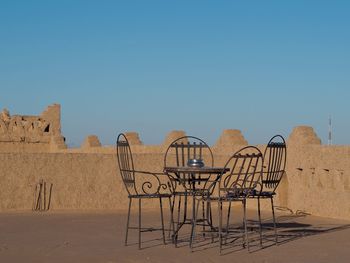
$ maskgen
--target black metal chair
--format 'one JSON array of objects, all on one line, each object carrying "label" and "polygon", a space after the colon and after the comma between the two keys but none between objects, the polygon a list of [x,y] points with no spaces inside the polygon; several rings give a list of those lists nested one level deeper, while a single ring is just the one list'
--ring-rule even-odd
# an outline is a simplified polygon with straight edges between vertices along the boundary
[{"label": "black metal chair", "polygon": [[[204,196],[206,202],[217,202],[219,211],[219,225],[218,229],[219,235],[219,242],[220,254],[222,250],[223,238],[225,235],[225,241],[230,233],[230,226],[229,222],[231,210],[231,204],[234,202],[241,202],[243,205],[243,221],[244,229],[243,237],[244,241],[243,243],[249,250],[248,227],[247,228],[246,204],[247,198],[255,194],[255,192],[260,190],[262,175],[263,156],[260,150],[253,146],[248,146],[241,149],[231,156],[225,165],[225,169],[229,168],[229,172],[224,171],[218,179],[218,183],[211,185],[216,188],[217,194],[215,194]],[[223,204],[224,202],[228,202],[228,208],[225,232],[222,225]]]},{"label": "black metal chair", "polygon": [[[139,233],[138,242],[140,250],[141,248],[141,233],[149,231],[158,230],[162,230],[163,243],[166,244],[165,237],[163,210],[162,199],[168,197],[170,206],[171,206],[171,195],[169,188],[168,176],[164,174],[135,170],[131,149],[128,141],[125,135],[121,133],[118,135],[116,144],[118,161],[119,168],[121,177],[127,191],[129,200],[128,215],[126,228],[125,245],[127,245],[128,235],[129,229],[137,229]],[[141,219],[141,199],[159,199],[161,222],[162,226],[161,229],[151,228],[142,228]],[[129,226],[131,205],[133,199],[138,199],[139,203],[138,217],[138,227],[133,227]]]},{"label": "black metal chair", "polygon": [[[258,202],[258,214],[259,218],[260,230],[262,229],[260,206],[260,199],[270,199],[272,212],[274,232],[275,232],[275,243],[278,244],[278,239],[276,223],[275,212],[274,206],[273,199],[276,194],[276,190],[280,183],[282,178],[285,173],[286,159],[286,146],[285,139],[280,135],[276,135],[271,138],[266,147],[264,153],[264,158],[263,175],[261,185],[261,191],[256,191],[254,195],[250,195],[249,198],[256,198]],[[260,239],[260,243],[262,246],[262,233]]]},{"label": "black metal chair", "polygon": [[[177,247],[178,233],[179,229],[185,224],[192,224],[193,214],[191,219],[187,219],[188,196],[201,196],[211,181],[211,175],[202,175],[206,177],[195,181],[191,180],[185,180],[186,174],[182,173],[172,174],[168,173],[171,182],[173,198],[172,203],[172,214],[173,214],[177,198],[177,221],[172,220],[173,224],[173,241]],[[166,151],[164,159],[164,167],[186,167],[191,159],[197,159],[202,160],[203,164],[208,167],[213,167],[214,163],[214,160],[212,152],[209,146],[202,140],[196,137],[190,136],[183,136],[173,141],[169,146]],[[202,204],[202,220],[212,221],[212,215],[210,206],[205,207],[204,201]],[[180,222],[181,212],[181,208],[182,198],[184,201],[183,219]],[[194,227],[192,226],[190,245],[192,248],[193,235]],[[203,223],[203,229],[206,227]],[[174,225],[176,222],[176,230]]]}]

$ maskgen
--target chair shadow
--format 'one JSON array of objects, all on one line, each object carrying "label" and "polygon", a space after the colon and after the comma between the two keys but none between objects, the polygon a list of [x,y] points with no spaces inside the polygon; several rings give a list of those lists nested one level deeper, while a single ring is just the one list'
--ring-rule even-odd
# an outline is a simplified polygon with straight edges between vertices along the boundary
[{"label": "chair shadow", "polygon": [[[277,217],[277,232],[278,240],[277,245],[280,246],[299,239],[338,231],[342,231],[350,228],[350,224],[340,224],[336,225],[328,224],[327,225],[298,222],[296,221],[307,217],[310,215],[302,211],[297,211],[297,212]],[[249,237],[249,253],[254,253],[276,245],[275,240],[275,236],[272,218],[267,218],[262,221],[262,245],[260,245],[259,222],[256,220],[248,220]],[[229,225],[230,232],[227,236],[223,245],[221,255],[226,255],[246,250],[244,245],[243,230],[241,226],[238,223]],[[192,252],[196,252],[205,251],[211,249],[219,249],[218,233],[209,231],[204,237],[199,230],[196,235]],[[166,244],[164,246],[162,236],[156,238],[152,237],[148,238],[144,237],[141,244],[142,250],[157,247],[161,247],[168,245],[174,246],[171,238],[168,238],[168,233],[166,233]],[[188,231],[178,236],[177,248],[188,247],[189,245],[190,235]],[[135,239],[133,242],[129,242],[128,246],[138,245],[138,243]],[[161,231],[154,231],[159,233]]]},{"label": "chair shadow", "polygon": [[[167,245],[172,244],[172,239],[168,237],[168,230],[165,230],[165,245],[163,242],[163,238],[161,233],[161,229],[159,229],[151,227],[144,227],[142,231],[142,235],[141,246],[140,250],[142,250],[157,247],[163,247]],[[133,241],[128,240],[128,244],[126,245],[127,247],[132,246],[138,246],[138,244],[139,244],[137,239],[135,240],[136,239],[132,240]],[[155,232],[158,236],[156,237],[150,237],[149,235],[150,233],[154,235],[155,235]]]},{"label": "chair shadow", "polygon": [[[163,244],[163,240],[161,236],[160,238],[154,238],[143,240],[141,242],[141,246],[140,250],[148,249],[156,247],[163,247],[167,245],[171,244],[171,240],[166,240],[166,244]],[[128,242],[128,243],[127,247],[132,246],[138,246],[138,241],[134,240],[136,241]]]},{"label": "chair shadow", "polygon": [[[305,218],[310,214],[305,213],[301,211],[302,212],[295,213],[288,215],[283,215],[277,218],[277,232],[278,240],[277,245],[280,246],[307,237],[345,230],[350,228],[350,224],[339,224],[335,225],[329,224],[325,225],[297,222],[296,219]],[[249,253],[254,253],[276,245],[275,240],[275,235],[272,220],[272,218],[263,220],[262,225],[262,245],[260,245],[259,222],[254,220],[248,220],[249,237]],[[230,229],[235,229],[234,233],[228,235],[225,243],[222,247],[221,255],[226,255],[246,250],[243,237],[243,230],[236,225],[230,225]],[[203,251],[208,249],[219,248],[218,238],[216,237],[214,242],[209,245],[203,241],[196,243],[193,252]]]},{"label": "chair shadow", "polygon": [[[277,244],[278,246],[286,244],[297,240],[302,238],[334,232],[341,231],[345,230],[350,228],[350,224],[330,225],[332,224],[325,225],[305,223],[296,222],[295,220],[303,217],[303,218],[308,216],[308,214],[302,212],[291,215],[284,216],[280,216],[277,220],[277,234],[278,240]],[[273,226],[273,222],[265,222],[262,224],[263,232],[263,241],[261,247],[259,242],[254,243],[254,249],[249,252],[255,252],[276,245],[275,240],[275,235]],[[256,231],[259,232],[258,228]]]}]

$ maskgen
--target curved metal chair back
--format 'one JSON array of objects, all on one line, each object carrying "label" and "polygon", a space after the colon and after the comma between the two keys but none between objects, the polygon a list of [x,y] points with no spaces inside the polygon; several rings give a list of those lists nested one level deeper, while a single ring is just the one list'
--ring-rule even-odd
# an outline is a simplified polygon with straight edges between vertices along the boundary
[{"label": "curved metal chair back", "polygon": [[132,154],[130,146],[126,136],[122,133],[118,135],[116,144],[118,161],[119,168],[121,177],[124,184],[129,195],[136,193],[137,195],[137,191],[135,185],[135,173]]},{"label": "curved metal chair back", "polygon": [[[165,154],[164,161],[164,167],[186,167],[189,160],[192,159],[202,159],[205,166],[210,167],[214,167],[214,161],[213,154],[208,144],[201,139],[193,136],[183,136],[173,141],[168,147]],[[213,180],[211,179],[212,175],[201,175],[202,177],[196,182],[190,182],[179,179],[185,174],[177,174],[174,176],[168,174],[171,180],[172,184],[173,192],[176,192],[177,187],[180,185],[186,189],[191,191],[195,186],[197,190],[198,189],[205,189]]]},{"label": "curved metal chair back", "polygon": [[187,166],[187,162],[191,159],[202,159],[205,165],[211,167],[214,165],[214,161],[212,152],[209,146],[202,140],[196,137],[192,136],[183,136],[173,141],[169,146],[166,151],[164,159],[164,167],[169,166]]},{"label": "curved metal chair back", "polygon": [[222,197],[234,198],[247,197],[252,194],[254,194],[254,191],[261,187],[261,182],[263,163],[263,156],[260,150],[253,146],[246,146],[238,151],[230,157],[225,166],[225,168],[229,168],[230,171],[222,174],[219,180],[219,195]]},{"label": "curved metal chair back", "polygon": [[263,178],[262,182],[265,189],[274,193],[282,178],[285,172],[286,160],[286,146],[285,139],[280,135],[276,135],[271,138],[266,147],[264,154],[264,167]]}]

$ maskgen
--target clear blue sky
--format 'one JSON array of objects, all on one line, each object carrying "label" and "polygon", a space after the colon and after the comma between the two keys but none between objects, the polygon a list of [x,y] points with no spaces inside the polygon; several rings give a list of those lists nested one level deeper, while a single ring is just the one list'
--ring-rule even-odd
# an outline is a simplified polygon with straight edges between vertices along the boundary
[{"label": "clear blue sky", "polygon": [[170,130],[184,130],[190,135],[198,136],[213,144],[224,129],[240,129],[250,144],[265,143],[274,133],[280,133],[288,137],[294,126],[301,125],[313,126],[323,143],[327,143],[328,115],[332,115],[334,127],[334,143],[339,144],[350,144],[350,1],[189,1],[34,1],[0,1],[0,108],[8,108],[11,114],[40,114],[49,104],[58,103],[62,105],[62,131],[70,146],[79,146],[88,134],[97,134],[103,144],[114,144],[117,133],[125,131],[137,131],[145,144],[160,144]]}]

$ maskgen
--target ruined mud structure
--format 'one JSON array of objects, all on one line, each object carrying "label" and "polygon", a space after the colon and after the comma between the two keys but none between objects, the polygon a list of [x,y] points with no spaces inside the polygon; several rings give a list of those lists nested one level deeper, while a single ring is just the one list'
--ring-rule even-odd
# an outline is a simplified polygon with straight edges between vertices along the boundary
[{"label": "ruined mud structure", "polygon": [[[79,210],[123,209],[127,208],[127,197],[119,174],[114,146],[102,146],[97,136],[93,135],[87,136],[80,148],[68,148],[61,133],[60,112],[60,106],[56,104],[48,107],[40,116],[32,116],[10,115],[9,111],[3,110],[0,117],[0,211],[29,210],[33,208],[33,194],[37,188],[38,182],[46,182],[53,185],[50,203],[50,210],[70,209]],[[350,146],[324,146],[311,127],[300,126],[294,128],[291,134],[287,138],[287,172],[279,188],[276,203],[282,209],[288,209],[294,213],[301,212],[328,217],[350,219]],[[141,140],[139,134],[134,132],[127,132],[132,148],[137,169],[162,172],[164,151],[170,142],[177,137],[185,135],[185,131],[171,131],[160,145],[144,145]],[[240,130],[224,130],[212,148],[214,155],[215,165],[222,166],[233,152],[248,144]],[[257,145],[263,150],[265,145]]]},{"label": "ruined mud structure", "polygon": [[48,152],[52,150],[67,148],[64,142],[64,138],[61,134],[60,109],[60,105],[56,104],[50,106],[39,116],[14,115],[10,116],[9,110],[5,109],[0,113],[0,152]]}]

